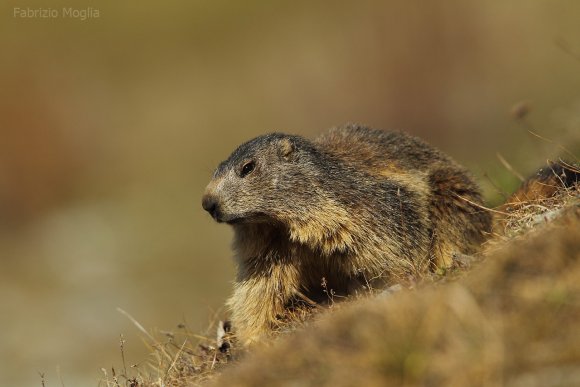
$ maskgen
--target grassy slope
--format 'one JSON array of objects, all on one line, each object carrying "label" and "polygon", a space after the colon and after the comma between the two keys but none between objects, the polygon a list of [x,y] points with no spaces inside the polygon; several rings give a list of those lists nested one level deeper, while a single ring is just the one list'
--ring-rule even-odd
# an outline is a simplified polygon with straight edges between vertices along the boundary
[{"label": "grassy slope", "polygon": [[489,250],[485,261],[480,263],[465,277],[457,281],[349,304],[334,313],[324,315],[310,327],[282,338],[270,347],[258,350],[235,366],[227,370],[215,381],[215,385],[329,385],[336,386],[369,385],[510,385],[518,386],[580,385],[580,257],[580,206],[576,203],[569,207],[558,220]]},{"label": "grassy slope", "polygon": [[516,207],[498,224],[497,235],[486,246],[482,259],[471,264],[470,270],[457,270],[444,276],[434,276],[438,281],[427,280],[415,289],[335,304],[332,313],[319,313],[305,326],[283,334],[267,346],[255,348],[245,357],[230,349],[237,361],[232,362],[229,355],[218,351],[213,327],[205,339],[183,328],[183,332],[159,340],[147,333],[154,348],[152,366],[153,372],[138,368],[124,372],[117,378],[104,378],[104,386],[189,386],[209,382],[218,385],[273,386],[431,385],[436,386],[471,385],[557,386],[580,385],[580,331],[577,327],[580,316],[580,199],[578,186],[548,199],[524,203]]}]

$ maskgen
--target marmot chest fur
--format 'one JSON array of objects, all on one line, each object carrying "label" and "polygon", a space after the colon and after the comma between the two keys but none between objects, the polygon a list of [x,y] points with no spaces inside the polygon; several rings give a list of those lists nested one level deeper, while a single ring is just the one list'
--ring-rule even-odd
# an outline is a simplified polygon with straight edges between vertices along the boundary
[{"label": "marmot chest fur", "polygon": [[401,132],[385,132],[358,126],[347,126],[330,130],[313,141],[297,136],[276,133],[261,136],[241,145],[216,169],[203,197],[202,204],[215,220],[231,224],[235,232],[234,248],[238,271],[234,293],[227,303],[231,309],[233,326],[242,342],[249,343],[268,333],[294,302],[301,299],[322,301],[330,288],[338,295],[350,295],[365,285],[377,286],[415,277],[431,269],[450,265],[454,253],[471,254],[482,243],[491,226],[490,214],[478,206],[482,203],[479,189],[464,169],[447,156],[420,140]]}]

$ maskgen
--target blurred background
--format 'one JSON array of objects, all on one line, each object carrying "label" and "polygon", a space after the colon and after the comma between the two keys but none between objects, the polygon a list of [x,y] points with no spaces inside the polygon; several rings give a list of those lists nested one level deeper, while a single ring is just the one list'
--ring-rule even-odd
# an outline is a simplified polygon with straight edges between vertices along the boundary
[{"label": "blurred background", "polygon": [[[73,386],[98,384],[102,368],[120,367],[119,334],[124,334],[127,364],[142,364],[150,354],[135,326],[115,309],[121,306],[150,331],[172,330],[185,321],[191,330],[203,332],[212,319],[223,317],[222,304],[229,293],[234,274],[229,248],[231,233],[227,226],[214,223],[201,209],[200,198],[213,170],[241,141],[274,130],[314,137],[320,131],[349,121],[386,129],[402,129],[428,140],[471,169],[484,188],[490,205],[497,205],[519,180],[498,161],[498,153],[524,176],[562,153],[560,144],[575,153],[580,133],[580,2],[547,0],[490,2],[458,1],[259,2],[169,0],[162,2],[6,0],[0,8],[0,386],[38,386],[43,371],[47,385]],[[61,14],[55,18],[16,18],[14,8],[55,9]],[[62,16],[62,7],[89,10],[87,20]],[[552,141],[542,140],[527,133],[527,128]]]}]

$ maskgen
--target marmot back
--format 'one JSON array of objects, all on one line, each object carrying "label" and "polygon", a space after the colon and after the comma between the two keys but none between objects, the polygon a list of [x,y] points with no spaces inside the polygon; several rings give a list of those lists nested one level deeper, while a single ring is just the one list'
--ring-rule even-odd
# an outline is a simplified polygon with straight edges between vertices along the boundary
[{"label": "marmot back", "polygon": [[229,300],[234,328],[243,342],[249,343],[272,330],[288,308],[297,303],[322,302],[327,296],[326,291],[331,289],[337,294],[347,296],[355,293],[363,286],[379,286],[420,276],[430,269],[449,266],[455,253],[472,254],[484,240],[491,227],[491,215],[480,208],[482,202],[479,190],[466,171],[447,156],[420,140],[401,132],[384,132],[358,126],[347,126],[330,130],[312,142],[301,137],[276,133],[258,137],[240,146],[216,170],[203,198],[203,206],[217,221],[232,224],[235,232],[234,250],[238,267],[238,275],[233,296]]}]

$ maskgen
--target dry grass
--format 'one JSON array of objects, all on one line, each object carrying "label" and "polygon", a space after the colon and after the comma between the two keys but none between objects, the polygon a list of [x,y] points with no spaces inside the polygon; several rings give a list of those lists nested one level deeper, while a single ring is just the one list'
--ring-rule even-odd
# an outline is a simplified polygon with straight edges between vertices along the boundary
[{"label": "dry grass", "polygon": [[191,331],[185,323],[178,324],[177,331],[166,331],[153,334],[145,330],[141,324],[125,311],[119,310],[122,314],[127,316],[144,335],[151,350],[150,359],[142,364],[127,364],[124,352],[125,341],[121,335],[120,342],[120,351],[123,363],[121,367],[117,369],[113,368],[109,371],[102,368],[103,376],[98,386],[116,387],[125,386],[135,387],[140,386],[186,386],[199,385],[214,376],[226,364],[232,359],[232,352],[230,348],[230,331],[229,323],[215,320],[210,324],[205,333],[198,334]]},{"label": "dry grass", "polygon": [[[186,386],[204,384],[258,386],[269,385],[316,386],[453,385],[564,386],[580,384],[580,334],[576,326],[580,318],[580,196],[577,187],[558,191],[553,197],[524,202],[503,211],[501,226],[481,257],[458,256],[456,266],[448,273],[437,273],[411,289],[383,292],[352,301],[337,303],[330,299],[331,312],[318,313],[303,325],[288,324],[274,342],[253,349],[251,354],[235,353],[235,343],[221,324],[217,337],[194,335],[182,325],[179,333],[166,335],[161,341],[147,333],[153,349],[153,357],[147,369],[123,366],[122,376],[108,375],[102,384],[108,386]],[[216,324],[209,330],[216,332]]]},{"label": "dry grass", "polygon": [[[503,242],[528,231],[540,224],[550,222],[560,215],[564,208],[578,202],[578,187],[579,181],[573,182],[580,174],[578,167],[559,160],[559,162],[548,164],[545,168],[549,175],[542,181],[531,179],[531,183],[525,182],[522,187],[527,189],[528,193],[523,195],[525,197],[518,197],[518,191],[510,198],[506,204],[500,206],[500,211],[496,211],[496,219],[494,227],[494,236],[491,240],[492,243]],[[553,168],[556,166],[562,168],[563,176],[559,175]],[[563,185],[572,185],[568,189],[562,188]],[[566,174],[570,181],[564,182]],[[516,200],[510,204],[510,200]]]}]

